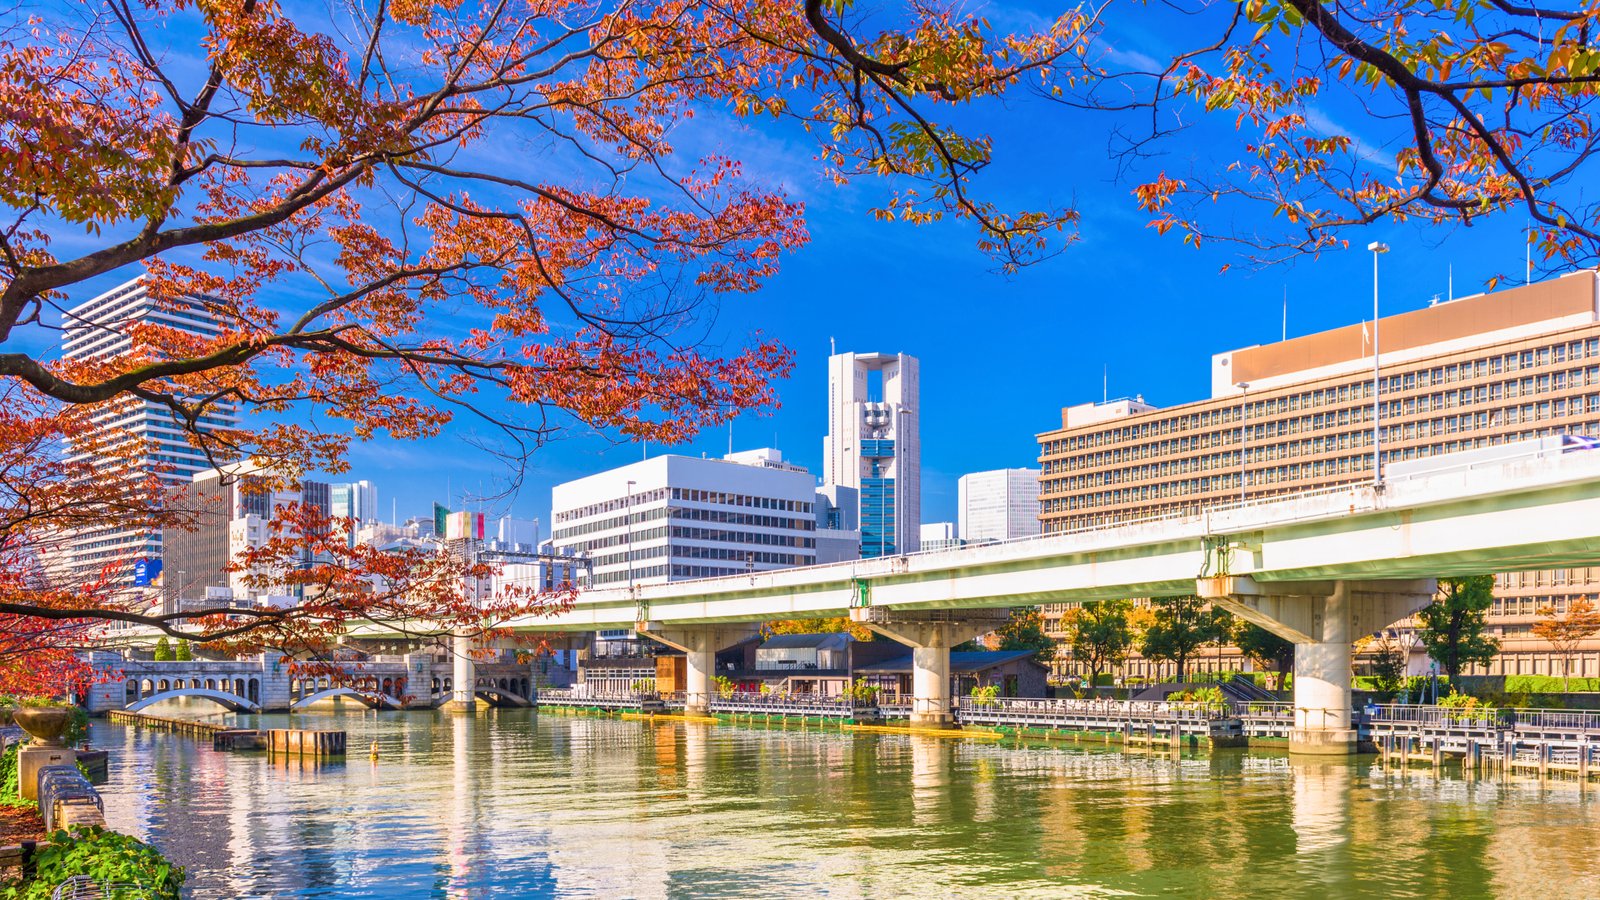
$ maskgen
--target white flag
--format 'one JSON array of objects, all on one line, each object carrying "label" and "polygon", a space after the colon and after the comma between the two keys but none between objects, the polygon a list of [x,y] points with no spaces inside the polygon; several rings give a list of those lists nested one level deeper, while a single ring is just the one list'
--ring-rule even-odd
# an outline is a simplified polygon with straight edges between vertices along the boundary
[{"label": "white flag", "polygon": [[1363,344],[1364,348],[1370,346],[1371,340],[1367,322],[1363,320],[1362,324]]}]

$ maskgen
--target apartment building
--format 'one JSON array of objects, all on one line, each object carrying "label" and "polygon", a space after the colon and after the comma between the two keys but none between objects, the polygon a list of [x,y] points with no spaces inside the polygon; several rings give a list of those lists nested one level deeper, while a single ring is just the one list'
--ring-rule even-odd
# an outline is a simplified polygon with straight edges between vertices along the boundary
[{"label": "apartment building", "polygon": [[[1600,435],[1600,279],[1592,269],[1548,281],[1460,299],[1383,318],[1379,321],[1376,378],[1372,328],[1361,324],[1214,355],[1210,398],[1163,409],[1138,399],[1076,405],[1063,409],[1061,427],[1040,434],[1040,520],[1045,534],[1373,479],[1375,435],[1383,464],[1562,433]],[[1585,569],[1499,574],[1491,624],[1503,647],[1488,674],[1560,674],[1559,657],[1529,632],[1542,605],[1562,610],[1577,597],[1600,598],[1599,565]],[[1600,675],[1600,640],[1575,659],[1573,674]],[[1156,674],[1150,666],[1135,660],[1132,674]],[[1046,621],[1058,621],[1061,608],[1048,608]]]}]

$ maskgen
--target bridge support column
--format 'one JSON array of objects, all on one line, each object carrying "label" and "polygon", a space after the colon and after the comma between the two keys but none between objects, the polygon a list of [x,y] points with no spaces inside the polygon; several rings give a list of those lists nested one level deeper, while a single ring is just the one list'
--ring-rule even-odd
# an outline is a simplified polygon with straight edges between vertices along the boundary
[{"label": "bridge support column", "polygon": [[902,612],[891,613],[881,608],[866,607],[851,610],[851,618],[875,632],[912,648],[912,702],[911,725],[915,727],[949,728],[956,725],[951,702],[950,647],[995,630],[1007,620],[1009,610]]},{"label": "bridge support column", "polygon": [[1351,644],[1356,637],[1372,634],[1409,616],[1432,601],[1437,586],[1433,580],[1260,583],[1250,576],[1220,576],[1197,581],[1198,596],[1295,644],[1294,681],[1295,723],[1290,735],[1290,752],[1319,755],[1345,755],[1355,752],[1357,736],[1351,720]]},{"label": "bridge support column", "polygon": [[[715,692],[713,682],[716,652],[757,635],[757,626],[741,624],[706,626],[668,626],[655,622],[640,622],[635,629],[639,633],[685,653],[686,661],[684,693],[685,697],[684,715],[689,716],[705,716],[710,714],[710,702]],[[657,684],[658,690],[667,691],[672,687]]]},{"label": "bridge support column", "polygon": [[458,634],[451,637],[451,647],[453,663],[451,698],[443,704],[442,708],[456,712],[475,712],[477,708],[476,681],[475,642],[470,636]]},{"label": "bridge support column", "polygon": [[1313,618],[1320,627],[1319,641],[1296,644],[1294,664],[1294,695],[1295,723],[1290,735],[1290,752],[1320,755],[1346,755],[1354,752],[1357,736],[1351,725],[1351,641],[1350,592],[1348,582],[1338,582],[1330,595],[1323,599],[1321,613]]}]

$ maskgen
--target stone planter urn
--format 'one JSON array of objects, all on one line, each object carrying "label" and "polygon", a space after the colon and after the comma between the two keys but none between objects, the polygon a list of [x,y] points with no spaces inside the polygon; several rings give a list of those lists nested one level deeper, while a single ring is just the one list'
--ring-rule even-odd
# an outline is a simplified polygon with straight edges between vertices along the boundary
[{"label": "stone planter urn", "polygon": [[71,718],[72,710],[65,707],[18,707],[13,713],[14,722],[32,737],[36,746],[55,747],[64,746],[62,735]]}]

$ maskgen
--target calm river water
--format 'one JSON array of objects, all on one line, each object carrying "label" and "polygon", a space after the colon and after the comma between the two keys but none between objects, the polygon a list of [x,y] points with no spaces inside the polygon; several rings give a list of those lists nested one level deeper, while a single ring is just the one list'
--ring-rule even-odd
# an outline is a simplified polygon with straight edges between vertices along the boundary
[{"label": "calm river water", "polygon": [[[317,766],[214,751],[187,738],[96,723],[94,743],[112,750],[112,778],[104,797],[111,826],[145,836],[189,868],[192,897],[415,897],[776,898],[1181,896],[1600,897],[1600,791],[1561,782],[1462,780],[1459,772],[1385,771],[1371,760],[1321,764],[1235,750],[1205,755],[1125,754],[1090,745],[1028,745],[835,731],[656,723],[503,710],[477,715],[352,711],[293,716],[294,727],[345,729],[351,741],[348,761]],[[266,716],[260,725],[282,727],[289,716]],[[375,739],[380,759],[366,758]]]}]

